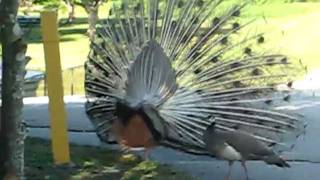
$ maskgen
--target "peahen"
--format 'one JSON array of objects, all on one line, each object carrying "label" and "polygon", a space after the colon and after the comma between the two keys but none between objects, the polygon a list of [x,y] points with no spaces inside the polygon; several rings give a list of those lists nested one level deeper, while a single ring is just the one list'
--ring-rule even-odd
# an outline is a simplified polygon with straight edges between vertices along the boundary
[{"label": "peahen", "polygon": [[269,147],[264,143],[255,138],[251,133],[239,130],[231,131],[225,131],[215,128],[215,122],[209,126],[204,134],[203,140],[206,144],[206,148],[213,156],[214,154],[216,158],[226,160],[229,162],[229,169],[228,174],[226,179],[230,179],[231,173],[231,168],[235,160],[236,161],[241,161],[241,164],[245,171],[247,180],[249,179],[248,172],[246,165],[246,160],[259,160],[263,161],[268,164],[272,164],[281,167],[285,167],[289,168],[290,166],[285,160],[270,147]]},{"label": "peahen", "polygon": [[123,0],[119,11],[114,5],[112,12],[112,18],[102,23],[96,37],[91,43],[91,49],[85,67],[85,86],[87,99],[86,108],[87,114],[96,128],[98,136],[104,141],[108,142],[113,136],[123,147],[143,147],[147,150],[158,145],[166,146],[190,153],[216,155],[209,152],[203,136],[207,129],[214,121],[214,126],[217,130],[227,132],[240,131],[249,133],[260,143],[277,151],[290,149],[298,136],[304,132],[305,123],[299,115],[276,110],[272,106],[282,100],[289,101],[288,92],[279,92],[277,88],[278,84],[286,84],[289,92],[292,85],[291,75],[294,70],[289,58],[281,54],[275,54],[259,47],[265,43],[265,37],[261,34],[252,34],[243,32],[249,23],[239,23],[239,15],[245,4],[232,5],[229,1],[215,0],[210,1],[196,0],[185,1],[181,0],[173,0],[127,1]]}]

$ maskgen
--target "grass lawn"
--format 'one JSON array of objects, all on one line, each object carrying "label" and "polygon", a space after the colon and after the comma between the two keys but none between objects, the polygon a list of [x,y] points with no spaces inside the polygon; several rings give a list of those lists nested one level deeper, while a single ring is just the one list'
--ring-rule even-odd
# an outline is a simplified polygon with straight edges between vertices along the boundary
[{"label": "grass lawn", "polygon": [[[62,66],[63,71],[69,68],[75,67],[83,65],[87,58],[89,50],[89,40],[86,35],[86,31],[88,26],[87,21],[87,15],[82,7],[76,6],[76,14],[77,18],[74,24],[70,25],[66,25],[60,26],[59,30],[60,38],[60,50]],[[40,28],[33,28],[29,34],[27,34],[27,38],[28,44],[27,55],[33,58],[28,65],[27,68],[28,69],[45,71],[45,64],[43,50],[43,46]],[[71,85],[73,82],[74,90],[74,94],[84,94],[84,72],[82,68],[77,68],[72,76],[71,71],[64,71],[63,74],[64,93],[67,95],[71,94]],[[99,15],[100,18],[106,18],[110,7],[110,2],[100,8]],[[44,82],[41,82],[36,95],[44,95],[43,88],[44,90]],[[64,19],[67,17],[67,13],[64,11],[59,11],[58,15],[60,19]],[[32,13],[32,15],[39,16],[39,13]]]},{"label": "grass lawn", "polygon": [[[279,3],[276,2],[269,4],[250,5],[244,10],[242,15],[243,19],[250,19],[254,18],[257,20],[249,27],[257,32],[266,32],[267,40],[267,48],[276,53],[280,52],[296,59],[301,59],[304,64],[307,65],[309,70],[320,69],[320,63],[318,50],[320,46],[320,24],[318,22],[320,18],[320,3]],[[89,41],[85,34],[87,26],[86,19],[86,13],[81,7],[77,7],[76,12],[77,20],[75,24],[71,25],[61,26],[59,30],[61,41],[60,46],[62,65],[63,69],[81,65],[85,62],[89,49]],[[27,54],[33,58],[27,68],[30,69],[44,70],[44,62],[43,47],[41,39],[41,34],[39,29],[34,29],[28,38],[29,42]],[[63,72],[64,80],[65,95],[70,94],[71,90],[71,83],[74,82],[74,92],[77,94],[84,94],[83,84],[84,78],[84,73],[82,68],[75,70],[73,77],[70,72]],[[106,18],[110,4],[106,4],[100,10],[98,15],[102,18]],[[67,13],[61,12],[59,15],[60,18],[65,18]],[[39,89],[38,94],[43,95],[42,89],[43,83]]]},{"label": "grass lawn", "polygon": [[301,59],[303,63],[307,66],[309,70],[319,69],[320,67],[319,51],[320,43],[320,24],[316,22],[320,19],[320,3],[289,3],[285,4],[281,3],[275,3],[256,7],[258,6],[249,7],[249,11],[243,16],[248,17],[260,17],[265,15],[266,19],[260,18],[253,25],[253,27],[258,29],[259,32],[267,32],[268,40],[268,46],[274,50],[279,51],[291,57]]},{"label": "grass lawn", "polygon": [[70,167],[58,167],[53,165],[51,149],[49,141],[31,138],[26,139],[25,156],[25,163],[27,180],[64,180],[68,179],[73,180],[83,180],[87,179],[98,180],[144,180],[148,179],[161,180],[192,180],[195,179],[181,172],[175,170],[168,166],[162,165],[152,161],[141,161],[141,159],[132,155],[123,155],[117,151],[108,150],[100,148],[71,145],[71,155],[74,166]]}]

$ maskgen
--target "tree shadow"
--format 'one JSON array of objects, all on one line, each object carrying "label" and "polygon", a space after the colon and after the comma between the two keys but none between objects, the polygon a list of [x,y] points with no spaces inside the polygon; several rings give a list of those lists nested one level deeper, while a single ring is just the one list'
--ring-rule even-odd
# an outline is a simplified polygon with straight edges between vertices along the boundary
[{"label": "tree shadow", "polygon": [[[64,18],[59,20],[59,28],[60,42],[73,41],[77,39],[77,38],[69,35],[86,35],[87,28],[85,26],[84,28],[76,27],[77,25],[86,24],[87,24],[87,18],[76,18],[72,24],[65,24],[62,22],[66,22],[67,18]],[[23,28],[22,28],[24,32],[24,37],[28,44],[29,43],[43,43],[41,29],[40,25],[31,25]]]},{"label": "tree shadow", "polygon": [[[60,40],[60,42],[73,41],[77,40],[78,39],[70,35],[86,35],[87,28],[75,28],[73,29],[65,29],[59,30]],[[31,28],[33,29],[28,29],[24,31],[24,38],[26,39],[27,43],[32,43],[34,44],[39,43],[43,43],[42,35],[41,32],[40,28]]]},{"label": "tree shadow", "polygon": [[75,25],[87,24],[88,22],[88,18],[87,18],[81,17],[83,18],[75,18],[73,22],[71,23],[67,23],[67,18],[61,18],[59,21],[59,26],[62,27],[69,27]]},{"label": "tree shadow", "polygon": [[86,34],[87,30],[87,28],[71,28],[73,29],[69,28],[71,29],[60,29],[59,32],[61,38],[63,38],[63,36],[71,35],[82,34],[82,35]]}]

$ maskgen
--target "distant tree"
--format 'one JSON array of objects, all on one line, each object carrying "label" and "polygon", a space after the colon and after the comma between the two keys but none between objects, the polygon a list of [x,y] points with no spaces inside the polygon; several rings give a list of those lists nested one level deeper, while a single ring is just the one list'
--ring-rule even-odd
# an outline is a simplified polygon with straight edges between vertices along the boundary
[{"label": "distant tree", "polygon": [[34,0],[20,0],[20,7],[23,8],[22,11],[25,15],[28,15],[32,8],[32,5]]},{"label": "distant tree", "polygon": [[19,0],[0,0],[0,39],[2,47],[2,81],[1,85],[2,91],[2,109],[0,125],[0,180],[17,180],[24,179],[24,144],[25,130],[22,115],[22,109],[23,105],[22,98],[22,90],[25,72],[25,67],[26,61],[25,54],[27,46],[25,42],[22,38],[22,32],[16,20],[17,13],[19,5]]},{"label": "distant tree", "polygon": [[93,38],[96,30],[96,25],[98,21],[99,17],[98,16],[98,11],[101,4],[107,1],[108,0],[23,0],[26,1],[33,1],[34,4],[39,4],[45,7],[46,8],[59,8],[63,1],[66,5],[68,9],[68,16],[67,23],[71,23],[74,21],[75,17],[75,4],[84,8],[88,15],[88,22],[89,26],[87,32],[90,38]]},{"label": "distant tree", "polygon": [[89,26],[87,32],[89,36],[90,40],[91,39],[93,38],[96,31],[96,25],[98,21],[99,17],[98,16],[98,12],[99,8],[102,3],[106,2],[106,0],[74,0],[74,2],[75,4],[80,6],[84,8],[88,14],[88,22]]},{"label": "distant tree", "polygon": [[33,0],[33,3],[36,4],[41,5],[45,8],[59,8],[61,4],[62,1],[60,0]]},{"label": "distant tree", "polygon": [[64,0],[65,3],[68,9],[68,16],[67,23],[69,24],[73,23],[73,22],[75,18],[75,0]]}]

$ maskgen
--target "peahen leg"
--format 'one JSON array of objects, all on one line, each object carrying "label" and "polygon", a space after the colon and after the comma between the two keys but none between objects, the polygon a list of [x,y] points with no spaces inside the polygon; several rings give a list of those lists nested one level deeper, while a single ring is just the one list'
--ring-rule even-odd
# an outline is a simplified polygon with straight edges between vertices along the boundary
[{"label": "peahen leg", "polygon": [[227,176],[226,176],[225,180],[230,180],[231,174],[232,166],[234,162],[233,161],[229,161],[229,168]]},{"label": "peahen leg", "polygon": [[246,176],[246,180],[249,180],[248,171],[247,167],[246,166],[245,161],[241,161],[241,164],[245,171]]},{"label": "peahen leg", "polygon": [[150,149],[149,148],[145,148],[144,151],[144,160],[146,161],[150,160],[150,156],[149,158],[150,154]]}]

